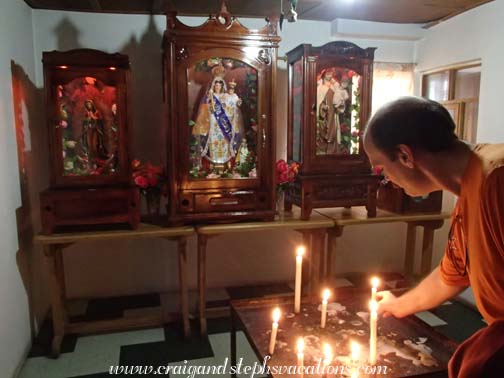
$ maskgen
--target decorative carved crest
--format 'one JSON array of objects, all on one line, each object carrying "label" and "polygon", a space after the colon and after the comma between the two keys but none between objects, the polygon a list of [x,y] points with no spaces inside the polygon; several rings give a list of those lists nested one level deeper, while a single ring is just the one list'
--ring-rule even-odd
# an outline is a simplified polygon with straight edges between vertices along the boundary
[{"label": "decorative carved crest", "polygon": [[262,49],[260,50],[259,50],[257,58],[260,62],[266,65],[269,65],[271,62],[271,56],[270,49]]},{"label": "decorative carved crest", "polygon": [[356,45],[350,42],[342,41],[335,41],[326,44],[320,47],[320,54],[327,54],[343,56],[349,56],[362,58],[373,59],[374,57],[374,52],[375,48],[371,48],[363,49]]}]

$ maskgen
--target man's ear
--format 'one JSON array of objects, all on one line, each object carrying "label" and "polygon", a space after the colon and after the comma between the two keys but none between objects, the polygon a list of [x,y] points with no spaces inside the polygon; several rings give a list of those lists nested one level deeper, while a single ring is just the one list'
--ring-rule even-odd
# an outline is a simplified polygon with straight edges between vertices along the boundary
[{"label": "man's ear", "polygon": [[404,144],[401,144],[397,146],[396,156],[400,163],[406,167],[411,169],[414,168],[414,162],[415,164],[414,155],[412,149],[408,146]]}]

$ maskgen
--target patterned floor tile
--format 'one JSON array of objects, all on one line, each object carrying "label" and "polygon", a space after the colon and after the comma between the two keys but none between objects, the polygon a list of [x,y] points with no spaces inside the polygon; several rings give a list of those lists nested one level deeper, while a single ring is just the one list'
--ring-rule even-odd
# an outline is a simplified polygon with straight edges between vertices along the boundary
[{"label": "patterned floor tile", "polygon": [[442,305],[430,311],[448,324],[434,328],[437,331],[458,342],[461,342],[468,338],[478,330],[485,327],[487,325],[481,320],[481,316],[479,312],[471,308],[456,301],[453,301],[451,305]]},{"label": "patterned floor tile", "polygon": [[445,325],[447,324],[446,322],[435,315],[432,312],[428,311],[424,311],[416,313],[415,312],[415,316],[426,323],[430,326],[433,327]]},{"label": "patterned floor tile", "polygon": [[94,299],[89,301],[84,320],[95,320],[119,318],[123,315],[123,311],[127,309],[132,309],[146,307],[153,307],[160,306],[160,298],[158,294],[143,294],[141,295]]},{"label": "patterned floor tile", "polygon": [[[50,355],[51,351],[51,345],[53,334],[52,318],[46,317],[41,327],[37,336],[34,340],[28,356],[28,358],[37,357],[41,357]],[[78,335],[65,335],[62,342],[61,349],[62,354],[70,353],[74,351],[77,340]]]}]

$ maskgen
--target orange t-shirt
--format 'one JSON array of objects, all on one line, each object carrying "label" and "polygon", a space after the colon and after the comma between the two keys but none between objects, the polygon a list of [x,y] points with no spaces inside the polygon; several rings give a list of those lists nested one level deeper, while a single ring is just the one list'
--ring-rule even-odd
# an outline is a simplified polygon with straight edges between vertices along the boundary
[{"label": "orange t-shirt", "polygon": [[452,214],[450,235],[444,255],[440,264],[440,270],[443,281],[448,285],[457,286],[466,286],[471,285],[478,309],[489,324],[498,319],[504,319],[504,144],[482,144],[476,146],[469,160],[468,165],[462,179],[460,196]]}]

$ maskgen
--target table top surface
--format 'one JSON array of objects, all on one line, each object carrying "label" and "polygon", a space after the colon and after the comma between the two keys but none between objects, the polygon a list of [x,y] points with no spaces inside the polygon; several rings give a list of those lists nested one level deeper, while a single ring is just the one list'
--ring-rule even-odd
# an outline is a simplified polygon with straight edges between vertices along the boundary
[{"label": "table top surface", "polygon": [[279,219],[277,215],[274,221],[243,222],[237,223],[205,225],[197,226],[197,233],[205,235],[220,234],[238,232],[260,231],[284,229],[299,230],[330,228],[334,227],[334,221],[326,216],[312,212],[310,219],[305,221],[300,219],[300,209],[297,207],[293,207],[292,211],[284,213],[283,219]]},{"label": "table top surface", "polygon": [[117,230],[95,231],[90,231],[67,233],[63,233],[48,235],[39,234],[34,237],[34,242],[46,245],[72,243],[82,241],[92,241],[100,240],[123,239],[148,238],[156,237],[167,238],[182,236],[190,236],[196,233],[193,226],[173,227],[163,227],[156,225],[144,223],[140,223],[139,227],[135,230]]},{"label": "table top surface", "polygon": [[336,226],[341,226],[363,224],[383,223],[394,222],[417,222],[443,220],[450,218],[450,213],[446,212],[438,213],[399,214],[377,209],[377,217],[368,217],[366,208],[361,206],[362,207],[352,207],[351,209],[341,208],[316,209],[314,212],[327,217],[333,220]]},{"label": "table top surface", "polygon": [[[293,297],[231,301],[234,321],[238,320],[238,329],[242,328],[261,363],[267,355],[272,325],[272,312],[274,307],[279,306],[282,313],[279,326],[275,351],[268,363],[269,366],[297,366],[296,346],[298,338],[303,337],[305,345],[304,354],[305,367],[316,366],[322,357],[323,343],[329,343],[333,349],[334,358],[332,365],[336,370],[351,365],[350,350],[350,340],[356,340],[361,346],[361,366],[365,366],[369,350],[369,312],[366,308],[369,298],[369,292],[356,289],[347,289],[337,290],[332,296],[338,300],[328,304],[327,324],[325,330],[320,327],[320,304],[303,299],[300,314],[293,314]],[[386,366],[388,378],[405,377],[413,377],[446,370],[448,362],[457,345],[453,341],[438,333],[415,316],[400,319],[392,318],[378,318],[377,366]],[[275,377],[286,377],[287,375],[271,374]],[[321,377],[315,373],[312,377]]]}]

